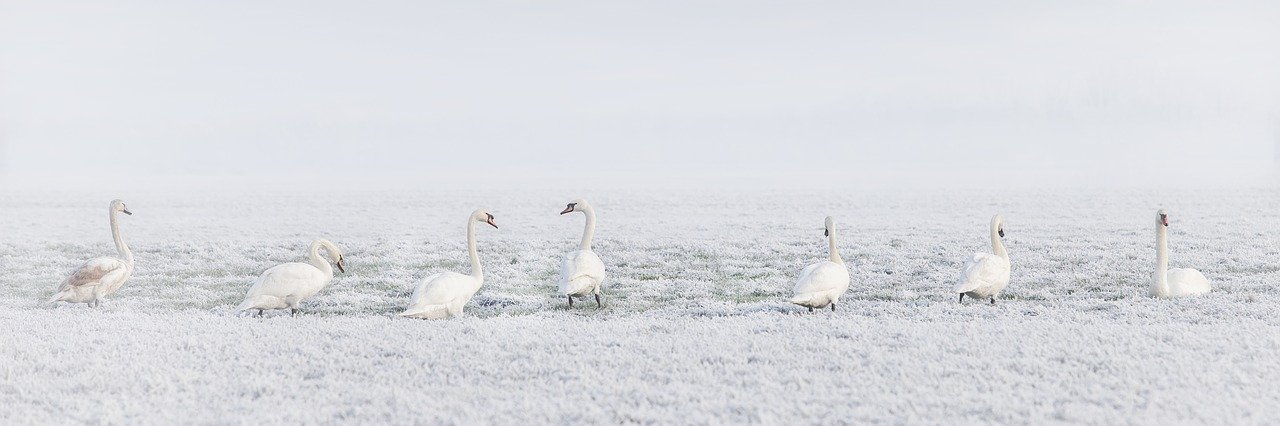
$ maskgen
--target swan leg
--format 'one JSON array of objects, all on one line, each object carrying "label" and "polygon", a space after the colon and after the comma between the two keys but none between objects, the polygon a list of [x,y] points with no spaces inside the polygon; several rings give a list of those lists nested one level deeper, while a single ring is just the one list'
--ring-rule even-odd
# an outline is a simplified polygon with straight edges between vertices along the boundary
[{"label": "swan leg", "polygon": [[290,313],[291,317],[293,317],[297,315],[301,309],[294,307],[290,309]]},{"label": "swan leg", "polygon": [[599,309],[603,307],[602,304],[601,299],[599,294],[595,294],[595,299],[597,303]]},{"label": "swan leg", "polygon": [[572,295],[568,295],[566,296],[568,299],[568,307],[571,308],[573,307],[573,300]]},{"label": "swan leg", "polygon": [[959,303],[963,303],[963,300],[965,295],[964,293],[960,293],[959,296]]},{"label": "swan leg", "polygon": [[257,310],[257,314],[256,316],[260,318],[263,316],[264,312],[264,310],[263,309],[259,309]]},{"label": "swan leg", "polygon": [[836,310],[836,305],[834,302],[830,304],[831,311],[835,312]]},{"label": "swan leg", "polygon": [[990,303],[991,305],[995,305],[996,303],[996,301],[993,295],[990,299]]},{"label": "swan leg", "polygon": [[814,312],[814,308],[812,307],[808,307],[808,311],[811,313],[813,313]]}]

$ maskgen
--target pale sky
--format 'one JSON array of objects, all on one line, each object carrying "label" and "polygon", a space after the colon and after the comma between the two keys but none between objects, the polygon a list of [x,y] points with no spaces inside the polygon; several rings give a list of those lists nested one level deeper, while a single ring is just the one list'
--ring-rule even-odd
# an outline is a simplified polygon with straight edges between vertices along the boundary
[{"label": "pale sky", "polygon": [[587,179],[595,181],[701,180],[858,181],[975,182],[994,180],[1053,182],[1247,181],[1268,179],[1275,173],[1280,122],[1280,2],[940,2],[640,1],[399,2],[253,1],[179,2],[168,1],[84,2],[0,0],[0,182],[12,186],[38,181],[69,183],[93,179],[272,179],[326,177],[390,181]]}]

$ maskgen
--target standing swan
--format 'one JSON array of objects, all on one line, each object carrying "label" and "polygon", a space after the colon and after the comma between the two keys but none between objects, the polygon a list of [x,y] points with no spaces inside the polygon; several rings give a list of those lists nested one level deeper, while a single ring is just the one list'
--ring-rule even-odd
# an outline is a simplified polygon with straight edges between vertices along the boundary
[{"label": "standing swan", "polygon": [[47,303],[62,301],[74,303],[85,303],[92,307],[100,306],[101,300],[117,291],[131,275],[134,269],[134,258],[129,248],[124,242],[120,231],[117,212],[132,215],[122,200],[116,199],[109,204],[110,225],[114,242],[120,258],[106,257],[95,258],[87,261],[61,283],[56,294]]},{"label": "standing swan", "polygon": [[955,287],[955,292],[960,293],[959,301],[962,303],[965,295],[981,300],[990,298],[990,304],[995,305],[995,299],[1010,281],[1010,260],[1002,241],[1004,236],[1002,215],[995,215],[991,221],[990,236],[994,254],[984,253],[975,253],[965,270],[961,283]]},{"label": "standing swan", "polygon": [[476,210],[468,217],[467,228],[468,247],[472,269],[471,276],[453,272],[444,272],[432,275],[424,279],[414,291],[410,305],[400,316],[430,319],[438,319],[462,316],[463,308],[480,288],[483,282],[483,271],[478,257],[475,234],[475,226],[476,222],[485,223],[497,228],[492,214],[482,210]]},{"label": "standing swan", "polygon": [[825,220],[824,236],[828,237],[829,247],[829,260],[815,263],[804,268],[797,283],[793,289],[793,296],[789,302],[808,308],[811,313],[815,308],[823,308],[829,305],[834,312],[839,299],[847,290],[850,283],[850,275],[837,249],[834,219],[829,216]]},{"label": "standing swan", "polygon": [[1195,269],[1185,268],[1168,269],[1168,256],[1167,239],[1168,215],[1164,209],[1160,209],[1157,213],[1156,224],[1156,232],[1157,260],[1150,292],[1153,297],[1165,298],[1198,295],[1209,293],[1211,289],[1209,281],[1202,273]]},{"label": "standing swan", "polygon": [[318,251],[323,247],[337,266],[339,271],[345,273],[345,263],[341,250],[333,243],[324,239],[317,239],[310,245],[308,261],[285,263],[270,268],[263,273],[249,290],[245,298],[237,308],[238,312],[254,309],[258,310],[257,315],[261,316],[266,309],[289,309],[291,315],[295,315],[300,311],[299,306],[302,301],[316,294],[331,282],[334,274],[328,260],[321,257]]},{"label": "standing swan", "polygon": [[585,227],[579,250],[568,253],[563,260],[558,290],[560,294],[568,298],[569,307],[573,307],[573,298],[593,294],[599,308],[602,308],[601,296],[601,284],[605,276],[604,265],[598,255],[592,251],[592,240],[595,229],[595,211],[583,198],[568,204],[560,214],[562,215],[573,212],[582,212],[586,216]]}]

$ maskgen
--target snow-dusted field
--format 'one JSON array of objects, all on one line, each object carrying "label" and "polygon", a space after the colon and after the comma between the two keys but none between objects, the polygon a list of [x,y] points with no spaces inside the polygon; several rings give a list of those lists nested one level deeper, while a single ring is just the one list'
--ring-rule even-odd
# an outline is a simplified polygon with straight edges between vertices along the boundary
[{"label": "snow-dusted field", "polygon": [[[914,421],[919,422],[1277,422],[1280,397],[1280,235],[1280,190],[1167,190],[865,191],[852,186],[827,193],[740,190],[512,191],[343,190],[299,196],[281,192],[167,191],[108,194],[0,191],[0,418],[4,423],[103,422],[114,423],[196,423],[373,421],[397,423],[742,422]],[[276,263],[301,260],[311,238],[328,237],[346,250],[350,270],[308,303],[302,316],[237,317],[231,310],[259,272]],[[434,322],[397,318],[419,278],[443,269],[466,272],[464,219],[481,206],[496,215],[500,229],[478,228],[486,282],[462,319]],[[42,304],[65,274],[88,257],[112,254],[105,205],[118,195],[136,214],[121,221],[139,263],[133,279],[101,308]],[[605,310],[584,302],[570,311],[553,293],[560,255],[577,245],[582,215],[557,216],[567,202],[584,195],[600,212],[596,248],[609,269]],[[821,219],[834,214],[854,282],[839,311],[810,314],[783,302],[801,267],[826,255]],[[957,302],[949,290],[971,252],[988,249],[987,222],[992,212],[1004,213],[1014,280],[997,306]],[[1162,206],[1171,210],[1171,266],[1200,268],[1215,284],[1212,295],[1188,300],[1155,300],[1145,296],[1154,261],[1153,211]]]}]

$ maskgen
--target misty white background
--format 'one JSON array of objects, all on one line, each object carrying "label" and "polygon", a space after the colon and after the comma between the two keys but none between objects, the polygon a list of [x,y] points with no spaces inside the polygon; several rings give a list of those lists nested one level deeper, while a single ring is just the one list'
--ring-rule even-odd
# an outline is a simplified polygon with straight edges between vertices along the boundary
[{"label": "misty white background", "polygon": [[1280,8],[1276,2],[1067,2],[1055,5],[1021,2],[629,2],[168,2],[33,2],[1,0],[0,16],[0,178],[6,187],[114,182],[285,181],[302,179],[423,184],[472,181],[536,183],[762,182],[981,183],[999,179],[1020,183],[1208,183],[1271,182],[1280,135]]}]

